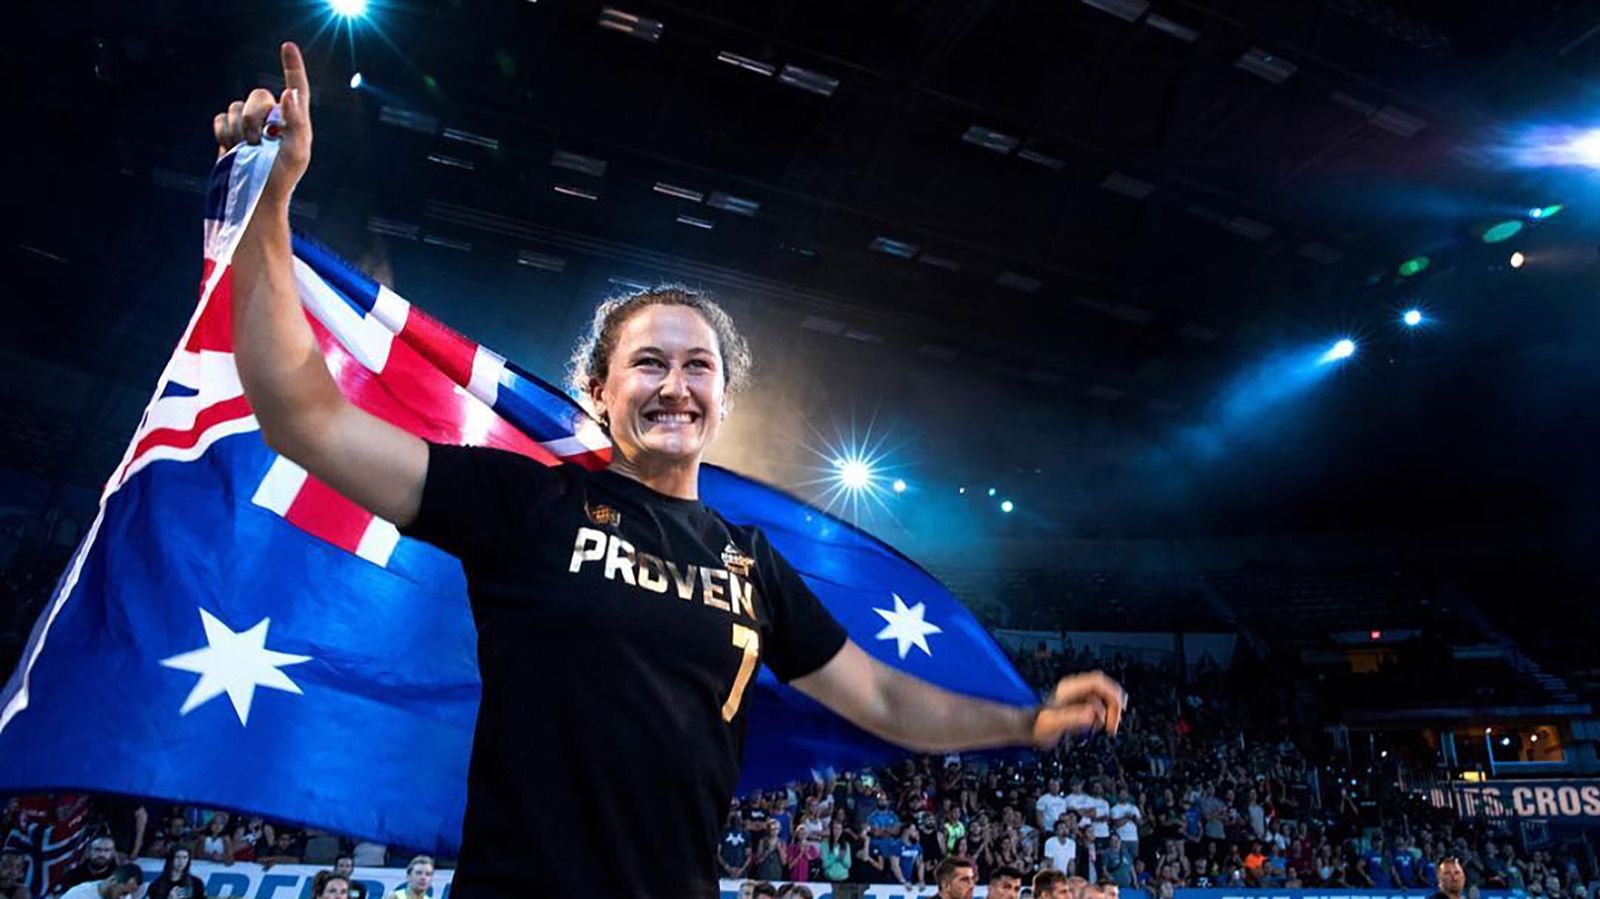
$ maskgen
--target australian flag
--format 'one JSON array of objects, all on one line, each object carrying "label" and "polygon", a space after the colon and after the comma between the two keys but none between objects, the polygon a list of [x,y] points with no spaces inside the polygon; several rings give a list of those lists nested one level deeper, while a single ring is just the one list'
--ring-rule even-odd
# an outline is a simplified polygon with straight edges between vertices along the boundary
[{"label": "australian flag", "polygon": [[[97,516],[75,552],[0,699],[0,791],[92,790],[239,809],[410,848],[454,852],[465,803],[465,776],[479,692],[473,628],[460,563],[364,511],[267,447],[241,387],[232,351],[230,261],[276,155],[276,143],[239,147],[220,158],[208,186],[200,301],[120,462],[104,488]],[[611,449],[601,430],[562,392],[443,325],[306,237],[296,236],[294,266],[301,300],[332,372],[349,399],[370,412],[431,441],[500,447],[552,464],[606,465]],[[710,466],[702,472],[702,498],[733,523],[759,525],[858,643],[882,660],[955,691],[1021,704],[1036,698],[991,637],[933,577],[882,542],[770,486]],[[774,785],[815,771],[885,761],[896,753],[776,680],[763,668],[751,695],[744,788]]]}]

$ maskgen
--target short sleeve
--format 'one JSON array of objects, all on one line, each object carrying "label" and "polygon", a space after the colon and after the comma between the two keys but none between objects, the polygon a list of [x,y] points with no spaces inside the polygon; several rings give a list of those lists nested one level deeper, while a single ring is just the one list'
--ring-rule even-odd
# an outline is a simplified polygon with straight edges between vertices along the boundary
[{"label": "short sleeve", "polygon": [[786,683],[814,672],[833,658],[846,642],[848,634],[805,583],[798,573],[767,541],[758,529],[755,533],[758,567],[762,574],[763,598],[768,606],[767,632],[763,633],[762,658],[779,680]]},{"label": "short sleeve", "polygon": [[491,555],[506,543],[507,536],[522,529],[531,510],[542,508],[562,490],[565,482],[556,469],[515,453],[499,449],[428,443],[429,457],[421,502],[416,518],[400,532],[405,535],[428,542],[466,561],[475,561]]}]

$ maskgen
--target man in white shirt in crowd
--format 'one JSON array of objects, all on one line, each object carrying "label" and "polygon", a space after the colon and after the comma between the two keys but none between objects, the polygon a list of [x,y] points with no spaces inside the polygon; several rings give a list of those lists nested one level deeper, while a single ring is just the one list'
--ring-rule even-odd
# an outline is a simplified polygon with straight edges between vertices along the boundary
[{"label": "man in white shirt in crowd", "polygon": [[1039,828],[1044,831],[1052,831],[1056,821],[1068,808],[1068,798],[1063,792],[1060,777],[1051,777],[1047,783],[1048,790],[1036,801],[1037,820]]},{"label": "man in white shirt in crowd", "polygon": [[1097,849],[1103,852],[1109,844],[1110,830],[1110,804],[1104,797],[1104,789],[1100,781],[1096,780],[1089,787],[1093,820],[1091,834],[1095,842]]},{"label": "man in white shirt in crowd", "polygon": [[1084,782],[1080,777],[1072,781],[1071,790],[1066,796],[1067,809],[1073,813],[1078,818],[1078,826],[1083,829],[1091,829],[1094,815],[1094,800],[1084,788]]},{"label": "man in white shirt in crowd", "polygon": [[1043,856],[1052,863],[1053,869],[1069,876],[1075,873],[1076,867],[1077,848],[1073,833],[1076,822],[1074,816],[1070,811],[1057,818],[1054,828],[1054,834],[1044,842]]},{"label": "man in white shirt in crowd", "polygon": [[62,894],[62,899],[125,899],[138,891],[144,877],[141,868],[136,864],[124,864],[114,868],[107,877],[101,880],[86,881],[73,887]]},{"label": "man in white shirt in crowd", "polygon": [[1119,802],[1110,808],[1109,815],[1113,827],[1123,847],[1133,859],[1138,859],[1139,837],[1139,825],[1142,820],[1142,813],[1130,792],[1124,789],[1119,798]]}]

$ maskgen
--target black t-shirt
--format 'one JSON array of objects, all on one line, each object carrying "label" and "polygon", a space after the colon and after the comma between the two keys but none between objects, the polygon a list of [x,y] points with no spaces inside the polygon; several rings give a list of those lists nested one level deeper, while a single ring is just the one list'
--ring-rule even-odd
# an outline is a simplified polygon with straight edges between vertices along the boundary
[{"label": "black t-shirt", "polygon": [[461,558],[477,629],[482,694],[470,764],[463,844],[452,891],[462,899],[523,895],[529,869],[542,871],[551,895],[631,895],[677,899],[718,896],[715,862],[719,831],[736,785],[745,735],[744,697],[754,674],[753,654],[784,682],[816,671],[843,646],[846,633],[757,529],[731,526],[700,502],[664,496],[625,476],[568,465],[552,468],[510,452],[434,444],[417,519],[404,530]]}]

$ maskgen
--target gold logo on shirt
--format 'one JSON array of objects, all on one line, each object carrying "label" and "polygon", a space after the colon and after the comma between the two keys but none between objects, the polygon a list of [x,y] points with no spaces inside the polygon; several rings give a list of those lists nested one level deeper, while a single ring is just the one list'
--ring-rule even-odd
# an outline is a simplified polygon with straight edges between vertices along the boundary
[{"label": "gold logo on shirt", "polygon": [[585,505],[585,510],[588,517],[595,524],[614,527],[620,526],[621,514],[616,509],[603,504]]},{"label": "gold logo on shirt", "polygon": [[741,553],[739,549],[729,541],[722,552],[721,557],[728,571],[732,572],[746,578],[750,577],[754,564],[753,559]]}]

